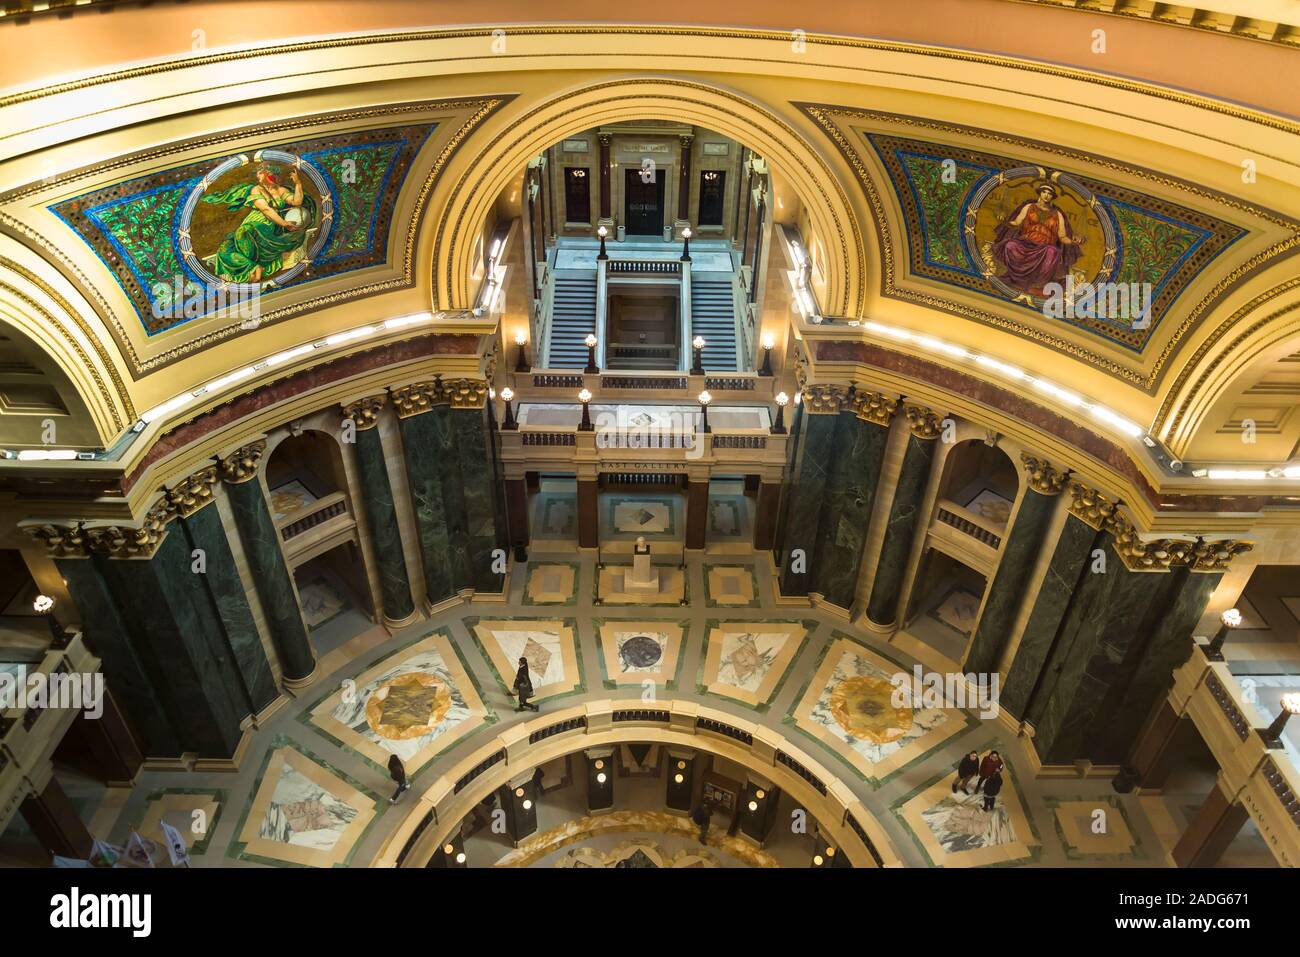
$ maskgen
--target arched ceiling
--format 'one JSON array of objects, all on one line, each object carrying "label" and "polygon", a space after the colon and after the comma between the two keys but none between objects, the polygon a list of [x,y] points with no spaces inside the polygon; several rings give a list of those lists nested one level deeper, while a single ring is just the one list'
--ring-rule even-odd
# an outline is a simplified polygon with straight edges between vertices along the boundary
[{"label": "arched ceiling", "polygon": [[[715,129],[760,151],[797,207],[777,213],[782,222],[807,217],[823,311],[841,321],[801,329],[810,353],[853,357],[845,342],[905,356],[918,348],[885,339],[861,323],[875,321],[981,351],[1104,402],[1191,461],[1281,464],[1296,455],[1300,297],[1294,255],[1300,244],[1300,130],[1287,95],[1300,79],[1300,56],[1283,29],[1274,43],[1247,39],[1238,18],[1226,30],[1198,29],[999,0],[921,4],[830,4],[808,11],[806,27],[781,28],[775,4],[747,7],[752,28],[571,25],[476,27],[429,25],[427,6],[398,0],[333,7],[283,0],[248,7],[212,1],[0,24],[0,51],[21,83],[0,93],[0,324],[36,341],[79,396],[99,445],[110,445],[140,414],[203,382],[314,339],[383,319],[435,312],[434,331],[454,336],[492,332],[469,314],[473,252],[492,207],[531,156],[571,132],[629,118],[673,119]],[[216,261],[223,193],[264,159],[285,179],[298,156],[318,215],[304,270],[263,296],[258,324],[234,313],[187,315],[163,281],[193,249],[192,266]],[[1150,281],[1156,293],[1148,327],[1045,316],[1040,305],[999,284],[985,257],[996,227],[1044,178],[1053,179],[1089,266],[1118,281]],[[317,357],[306,355],[239,383],[240,391],[306,370]],[[521,5],[501,4],[503,25],[526,19]],[[1243,418],[1258,425],[1252,445],[1239,441]],[[364,346],[397,342],[415,333],[394,331]],[[184,420],[151,425],[151,441]],[[445,4],[438,16],[453,25],[459,7]],[[464,22],[482,22],[483,11],[465,6]],[[1242,80],[1268,69],[1273,83]],[[138,442],[125,468],[149,452]]]}]

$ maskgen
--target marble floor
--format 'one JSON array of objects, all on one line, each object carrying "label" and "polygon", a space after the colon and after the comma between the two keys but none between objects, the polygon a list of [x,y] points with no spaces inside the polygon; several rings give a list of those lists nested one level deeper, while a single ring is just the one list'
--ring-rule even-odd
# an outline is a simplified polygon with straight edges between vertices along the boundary
[{"label": "marble floor", "polygon": [[[363,866],[372,861],[415,803],[407,796],[390,806],[389,754],[402,756],[417,794],[503,727],[523,720],[508,693],[519,656],[527,657],[541,710],[596,699],[643,699],[648,685],[775,729],[833,770],[873,816],[897,854],[908,866],[1167,866],[1167,848],[1198,799],[1193,789],[1172,789],[1168,803],[1157,796],[1116,795],[1105,778],[1036,779],[1023,741],[996,719],[891,698],[889,677],[917,663],[901,648],[818,609],[776,604],[767,556],[688,553],[683,571],[688,603],[654,607],[596,604],[597,562],[572,550],[536,551],[511,576],[506,602],[458,604],[392,635],[367,623],[324,660],[317,678],[254,731],[238,772],[143,771],[132,791],[90,790],[82,813],[100,838],[122,844],[133,827],[152,834],[163,819],[189,833],[194,866]],[[536,858],[541,866],[734,866],[728,848],[692,846],[690,835],[629,820],[627,830],[603,835],[595,844],[556,846]],[[951,791],[953,769],[963,752],[998,748],[1009,766],[994,811]],[[582,796],[581,783],[543,796],[540,807]],[[18,858],[13,825],[0,842],[0,857]],[[653,801],[616,810],[663,811],[661,784]],[[511,848],[470,858],[491,867]],[[800,854],[773,853],[780,863],[808,866]],[[544,830],[580,816],[578,810],[541,824]],[[1239,855],[1258,863],[1246,832]]]}]

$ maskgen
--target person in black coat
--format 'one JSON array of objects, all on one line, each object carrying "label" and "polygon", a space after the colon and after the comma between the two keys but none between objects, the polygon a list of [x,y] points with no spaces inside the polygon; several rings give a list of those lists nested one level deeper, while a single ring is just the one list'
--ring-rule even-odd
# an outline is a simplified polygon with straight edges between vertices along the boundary
[{"label": "person in black coat", "polygon": [[705,844],[711,820],[712,810],[710,803],[703,799],[691,812],[691,819],[699,829],[699,840],[701,844]]},{"label": "person in black coat", "polygon": [[977,751],[972,750],[961,759],[958,765],[956,778],[951,788],[954,793],[960,789],[965,794],[969,794],[968,787],[970,780],[976,777],[979,771],[980,760]]},{"label": "person in black coat", "polygon": [[398,755],[392,754],[389,759],[388,766],[391,778],[396,782],[397,787],[390,800],[390,804],[395,803],[399,796],[410,787],[407,778],[403,763]]},{"label": "person in black coat", "polygon": [[541,709],[536,705],[529,703],[528,699],[533,696],[533,687],[531,681],[527,659],[520,656],[519,665],[514,684],[514,693],[518,696],[519,702],[516,710],[521,711],[527,708],[537,712]]},{"label": "person in black coat", "polygon": [[996,795],[1000,792],[1003,783],[1003,779],[1000,771],[996,771],[985,780],[983,789],[984,795],[984,811],[990,812],[994,809]]}]

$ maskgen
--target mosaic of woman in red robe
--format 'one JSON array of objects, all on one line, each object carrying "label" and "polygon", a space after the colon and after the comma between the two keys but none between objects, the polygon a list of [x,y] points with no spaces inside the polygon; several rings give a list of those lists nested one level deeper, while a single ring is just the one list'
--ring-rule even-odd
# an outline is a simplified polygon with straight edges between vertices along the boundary
[{"label": "mosaic of woman in red robe", "polygon": [[1050,283],[1064,281],[1070,268],[1080,258],[1083,239],[1074,237],[1067,216],[1052,202],[1058,195],[1058,188],[1050,182],[1036,183],[1037,200],[1024,201],[1010,217],[997,227],[991,255],[1006,269],[999,277],[1006,284],[1018,290],[1038,296],[1044,296],[1044,287]]}]

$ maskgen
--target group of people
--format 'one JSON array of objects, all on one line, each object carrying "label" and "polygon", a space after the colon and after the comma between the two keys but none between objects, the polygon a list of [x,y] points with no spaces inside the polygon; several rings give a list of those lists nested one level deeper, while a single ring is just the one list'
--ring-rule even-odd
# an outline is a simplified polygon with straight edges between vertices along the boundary
[{"label": "group of people", "polygon": [[968,787],[972,779],[978,778],[974,793],[984,793],[984,811],[993,811],[996,797],[1001,791],[1003,784],[1002,773],[1005,767],[1005,763],[997,750],[991,750],[981,759],[977,751],[972,750],[959,761],[956,778],[952,785],[953,794],[959,790],[966,795],[972,794]]}]

